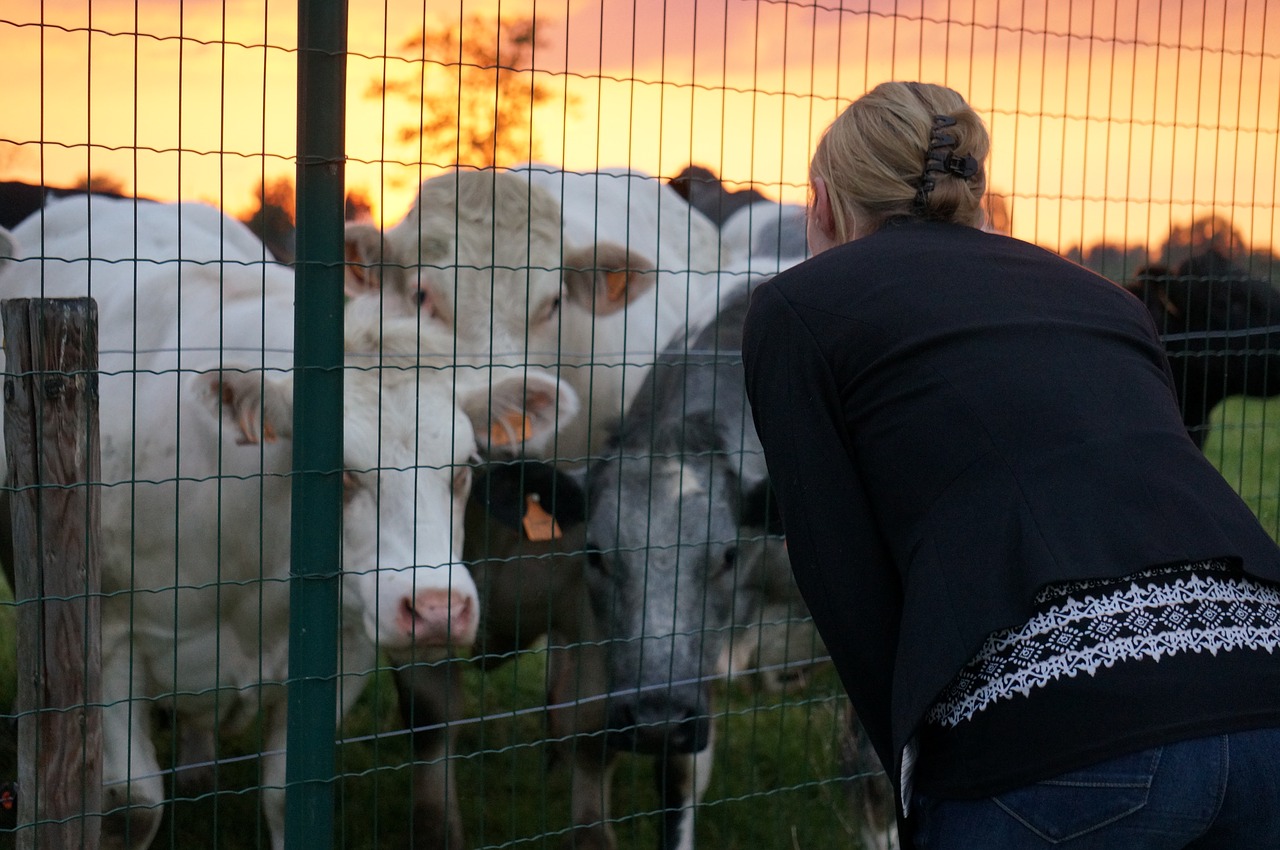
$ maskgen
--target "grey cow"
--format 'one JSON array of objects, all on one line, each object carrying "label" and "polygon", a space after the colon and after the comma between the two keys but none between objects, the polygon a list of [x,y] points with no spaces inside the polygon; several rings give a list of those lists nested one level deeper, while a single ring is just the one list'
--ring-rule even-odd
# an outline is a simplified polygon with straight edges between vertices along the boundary
[{"label": "grey cow", "polygon": [[[576,848],[615,847],[608,793],[615,756],[624,751],[655,756],[657,781],[665,811],[661,842],[663,850],[693,848],[693,809],[707,786],[713,737],[709,683],[723,672],[733,634],[760,636],[743,625],[776,608],[777,580],[753,572],[777,568],[778,538],[767,535],[765,467],[744,396],[740,357],[741,327],[748,299],[743,291],[729,299],[711,325],[663,352],[635,395],[606,452],[585,471],[563,472],[536,460],[492,465],[476,478],[466,534],[469,561],[483,600],[477,650],[497,662],[544,633],[548,635],[550,731],[573,765],[573,830],[566,840]],[[407,722],[420,731],[420,753],[441,753],[440,723],[461,700],[448,669],[423,666],[400,676]],[[419,759],[414,819],[424,847],[459,838],[457,808],[445,797],[439,759]],[[554,517],[558,539],[530,540],[535,513],[546,528]]]}]

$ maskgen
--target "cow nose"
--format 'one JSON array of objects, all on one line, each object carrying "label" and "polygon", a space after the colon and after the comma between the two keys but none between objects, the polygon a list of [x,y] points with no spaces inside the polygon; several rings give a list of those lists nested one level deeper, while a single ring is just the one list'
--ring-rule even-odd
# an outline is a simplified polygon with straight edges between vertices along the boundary
[{"label": "cow nose", "polygon": [[413,595],[402,597],[398,623],[403,633],[410,636],[414,644],[420,647],[447,647],[468,648],[474,643],[477,629],[477,605],[472,595],[456,589],[433,588],[422,590]]},{"label": "cow nose", "polygon": [[665,694],[643,694],[633,699],[613,703],[610,708],[610,740],[616,748],[642,754],[679,753],[697,753],[707,748],[710,738],[710,718],[699,704],[672,698]]}]

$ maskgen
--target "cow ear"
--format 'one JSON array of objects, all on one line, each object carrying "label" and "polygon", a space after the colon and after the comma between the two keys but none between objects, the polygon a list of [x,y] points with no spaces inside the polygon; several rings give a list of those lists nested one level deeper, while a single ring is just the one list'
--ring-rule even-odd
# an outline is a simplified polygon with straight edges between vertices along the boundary
[{"label": "cow ear", "polygon": [[767,479],[762,479],[744,495],[740,514],[740,525],[763,529],[769,535],[784,535],[782,519],[775,495]]},{"label": "cow ear", "polygon": [[461,407],[471,419],[475,428],[479,449],[486,454],[511,454],[544,443],[577,414],[579,407],[578,396],[570,386],[546,374],[534,371],[511,373],[471,392],[461,400]]},{"label": "cow ear", "polygon": [[293,402],[292,397],[292,379],[288,377],[269,377],[260,370],[244,370],[226,368],[196,375],[195,390],[198,398],[214,417],[222,419],[236,434],[236,443],[242,445],[269,443],[292,437]]},{"label": "cow ear", "polygon": [[345,227],[345,269],[344,288],[347,295],[353,297],[380,291],[383,284],[385,242],[383,233],[376,227],[367,223],[351,223]]},{"label": "cow ear", "polygon": [[481,468],[476,475],[470,497],[471,501],[481,507],[495,520],[519,532],[527,539],[537,541],[556,539],[565,531],[585,521],[586,509],[585,493],[579,480],[571,473],[562,472],[548,462],[527,460],[513,463],[493,463]]},{"label": "cow ear", "polygon": [[652,261],[617,244],[605,242],[586,248],[566,251],[564,259],[564,281],[566,293],[570,299],[597,315],[606,315],[617,312],[652,288],[656,281],[656,271]]}]

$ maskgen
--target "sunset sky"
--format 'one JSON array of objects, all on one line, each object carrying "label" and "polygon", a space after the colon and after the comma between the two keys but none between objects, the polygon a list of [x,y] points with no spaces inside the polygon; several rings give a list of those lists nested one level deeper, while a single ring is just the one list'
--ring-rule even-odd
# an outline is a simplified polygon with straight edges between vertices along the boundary
[{"label": "sunset sky", "polygon": [[[863,0],[523,0],[444,2],[351,3],[347,103],[348,184],[373,196],[376,214],[391,224],[405,212],[418,182],[435,171],[398,132],[418,118],[406,104],[367,97],[376,80],[422,71],[401,46],[425,26],[477,14],[538,15],[544,43],[533,59],[538,79],[556,94],[533,114],[539,159],[577,170],[623,165],[668,178],[692,161],[784,200],[803,201],[809,154],[820,131],[848,101],[885,79],[920,79],[948,84],[962,92],[987,120],[993,137],[989,185],[1010,200],[1013,234],[1059,250],[1103,240],[1159,247],[1169,229],[1208,213],[1219,213],[1256,246],[1280,246],[1276,199],[1280,184],[1280,7],[1265,0],[1066,2],[1059,0]],[[296,4],[261,0],[97,0],[90,11],[87,0],[6,0],[0,13],[0,78],[6,81],[0,118],[0,177],[67,185],[89,174],[114,177],[130,191],[156,198],[199,198],[243,214],[258,181],[294,174]]]}]

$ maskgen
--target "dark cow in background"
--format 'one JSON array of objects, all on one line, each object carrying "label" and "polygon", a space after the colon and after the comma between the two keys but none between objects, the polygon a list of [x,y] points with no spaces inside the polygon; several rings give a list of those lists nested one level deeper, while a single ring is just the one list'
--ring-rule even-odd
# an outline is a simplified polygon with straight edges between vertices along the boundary
[{"label": "dark cow in background", "polygon": [[774,274],[806,259],[809,255],[806,229],[807,211],[802,204],[783,204],[767,198],[756,189],[728,190],[714,173],[701,166],[690,165],[669,182],[672,187],[719,228],[721,270],[753,278]]},{"label": "dark cow in background", "polygon": [[758,201],[766,200],[765,196],[757,190],[750,188],[733,191],[726,189],[716,174],[705,167],[691,164],[670,180],[669,185],[693,207],[703,214],[719,227],[738,209]]},{"label": "dark cow in background", "polygon": [[55,199],[74,196],[95,195],[117,198],[127,197],[118,193],[88,188],[63,188],[33,184],[17,181],[0,181],[0,227],[10,230]]},{"label": "dark cow in background", "polygon": [[1172,269],[1156,265],[1142,269],[1126,287],[1147,305],[1168,353],[1185,424],[1196,445],[1204,445],[1211,410],[1224,399],[1232,395],[1269,396],[1280,393],[1280,293],[1265,280],[1254,279],[1215,249],[1187,259]]}]

